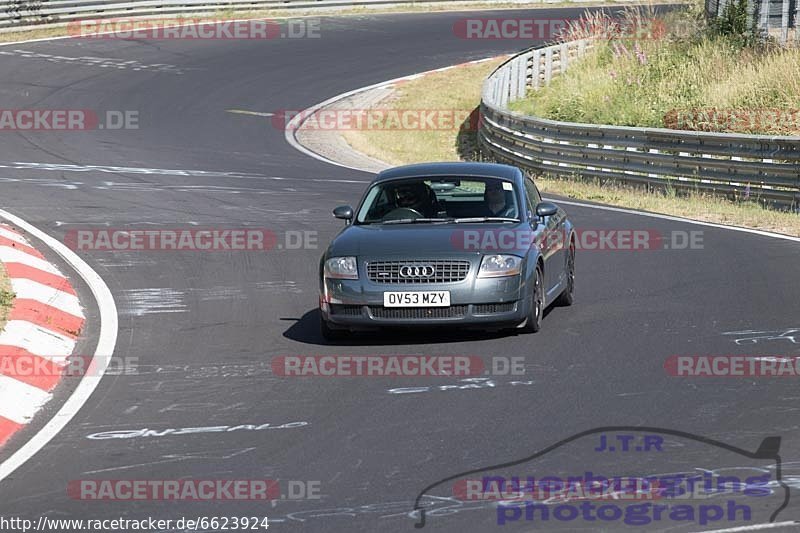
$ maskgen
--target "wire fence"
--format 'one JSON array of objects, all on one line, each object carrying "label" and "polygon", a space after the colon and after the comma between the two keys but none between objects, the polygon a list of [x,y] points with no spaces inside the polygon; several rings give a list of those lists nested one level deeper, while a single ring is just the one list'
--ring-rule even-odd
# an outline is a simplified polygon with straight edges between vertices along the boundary
[{"label": "wire fence", "polygon": [[[798,23],[800,19],[800,0],[747,0],[748,27],[754,27],[764,34],[774,37],[782,44],[793,43],[800,43],[800,31],[798,31]],[[715,18],[723,15],[727,7],[738,0],[705,0],[705,13],[710,18]]]}]

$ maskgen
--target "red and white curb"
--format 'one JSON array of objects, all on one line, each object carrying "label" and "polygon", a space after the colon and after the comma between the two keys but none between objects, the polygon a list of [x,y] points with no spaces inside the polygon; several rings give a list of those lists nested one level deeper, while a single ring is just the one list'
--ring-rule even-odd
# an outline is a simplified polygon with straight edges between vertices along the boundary
[{"label": "red and white curb", "polygon": [[75,291],[67,278],[38,251],[30,243],[24,236],[7,225],[0,224],[0,260],[5,266],[15,298],[4,329],[0,333],[0,446],[32,420],[34,416],[52,397],[52,392],[60,380],[67,358],[72,355],[85,320],[85,316]]}]

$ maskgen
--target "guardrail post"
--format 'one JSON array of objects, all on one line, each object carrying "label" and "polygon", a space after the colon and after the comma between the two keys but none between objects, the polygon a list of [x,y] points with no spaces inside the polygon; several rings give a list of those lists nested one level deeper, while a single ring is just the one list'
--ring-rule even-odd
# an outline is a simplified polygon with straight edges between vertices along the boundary
[{"label": "guardrail post", "polygon": [[521,63],[520,58],[516,58],[511,61],[510,65],[511,73],[511,79],[509,85],[509,101],[514,101],[518,99],[518,81],[520,70],[520,65]]},{"label": "guardrail post", "polygon": [[523,98],[526,94],[527,76],[530,54],[526,54],[520,58],[519,70],[517,80],[517,93],[520,98]]},{"label": "guardrail post", "polygon": [[747,5],[747,28],[753,28],[755,23],[755,17],[757,8],[756,5],[757,0],[748,0]]},{"label": "guardrail post", "polygon": [[769,32],[769,18],[770,0],[761,0],[760,26],[760,30],[766,34],[770,33]]},{"label": "guardrail post", "polygon": [[532,59],[532,80],[531,87],[535,89],[540,86],[540,76],[542,71],[541,60],[542,55],[541,50],[533,50]]},{"label": "guardrail post", "polygon": [[552,79],[553,63],[553,48],[548,46],[545,50],[544,82],[545,84],[549,84]]},{"label": "guardrail post", "polygon": [[568,67],[569,61],[569,48],[567,43],[561,43],[559,50],[559,56],[560,62],[559,69],[559,73],[563,73]]},{"label": "guardrail post", "polygon": [[800,46],[800,0],[796,4],[796,9],[794,23],[795,38],[795,42]]},{"label": "guardrail post", "polygon": [[509,78],[510,68],[504,68],[501,74],[500,85],[500,92],[498,101],[498,105],[502,106],[506,106],[508,102],[509,88]]},{"label": "guardrail post", "polygon": [[790,0],[783,0],[782,7],[781,32],[781,37],[780,41],[782,45],[786,44],[788,40],[788,35],[790,20]]}]

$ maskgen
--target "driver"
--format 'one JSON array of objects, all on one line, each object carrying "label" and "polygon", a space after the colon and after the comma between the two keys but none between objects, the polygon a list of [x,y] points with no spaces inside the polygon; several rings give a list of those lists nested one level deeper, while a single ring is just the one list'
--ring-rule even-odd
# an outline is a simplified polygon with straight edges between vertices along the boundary
[{"label": "driver", "polygon": [[484,194],[484,201],[489,214],[488,216],[498,216],[505,212],[507,207],[505,195],[505,192],[500,181],[495,180],[495,181],[486,182]]},{"label": "driver", "polygon": [[429,216],[430,209],[430,205],[427,201],[428,197],[428,191],[426,185],[420,181],[416,183],[407,183],[398,185],[394,191],[396,206],[399,208],[413,209],[425,216]]}]

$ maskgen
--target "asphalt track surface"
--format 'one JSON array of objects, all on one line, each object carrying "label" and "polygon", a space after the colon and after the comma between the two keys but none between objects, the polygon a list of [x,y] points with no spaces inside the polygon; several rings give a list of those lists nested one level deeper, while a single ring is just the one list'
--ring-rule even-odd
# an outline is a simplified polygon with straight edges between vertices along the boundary
[{"label": "asphalt track surface", "polygon": [[[800,355],[800,345],[784,338],[737,345],[727,331],[781,331],[800,326],[799,249],[797,243],[709,227],[573,206],[567,208],[578,227],[703,232],[703,249],[578,253],[577,304],[550,310],[538,335],[478,334],[437,330],[423,334],[366,336],[327,346],[317,333],[317,258],[341,224],[329,214],[335,205],[356,202],[370,176],[316,161],[291,148],[267,118],[226,113],[226,108],[264,112],[304,108],[345,91],[416,72],[513,51],[523,45],[513,41],[456,39],[450,28],[463,13],[322,18],[321,39],[238,41],[63,40],[0,47],[0,96],[4,108],[137,110],[140,129],[121,131],[4,133],[0,145],[0,192],[3,206],[59,239],[78,228],[266,227],[275,231],[319,231],[319,249],[261,252],[79,252],[110,286],[121,317],[116,357],[138,358],[136,375],[107,375],[83,409],[51,443],[0,484],[0,515],[33,518],[171,518],[207,516],[268,516],[275,531],[411,531],[416,519],[406,516],[425,487],[453,474],[526,457],[573,434],[606,425],[667,427],[754,451],[765,436],[780,436],[784,479],[800,476],[797,380],[793,379],[674,378],[664,372],[664,359],[673,354],[739,354]],[[494,386],[439,389],[458,380],[445,378],[280,378],[269,371],[272,357],[301,354],[412,354],[481,356],[489,366],[492,357],[524,357],[525,376],[493,376]],[[319,481],[321,500],[258,502],[77,501],[65,493],[69,480],[90,479],[278,479]],[[426,529],[433,531],[487,531],[498,527],[492,506],[454,504],[446,484],[422,499],[441,513],[429,513]],[[612,457],[621,469],[632,460],[649,473],[718,466],[765,467],[766,459],[724,459],[716,446],[700,445],[680,467],[655,452]],[[307,422],[303,427],[96,440],[86,437],[97,432]],[[583,473],[598,461],[596,436],[523,473]],[[617,530],[619,522],[587,523],[576,520],[543,524],[564,530]],[[640,529],[703,530],[694,523],[664,521]],[[111,58],[126,68],[100,67],[96,61],[72,61],[45,56]],[[534,16],[565,18],[577,10],[548,9]],[[389,388],[431,386],[427,392],[391,394]],[[4,458],[35,431],[35,425],[1,453]],[[799,518],[793,500],[777,520]],[[538,524],[522,520],[502,527],[529,530]],[[135,70],[125,62],[168,65]],[[89,291],[78,283],[82,298],[91,304]],[[162,169],[214,172],[177,174]],[[91,327],[85,349],[91,351]]]}]

